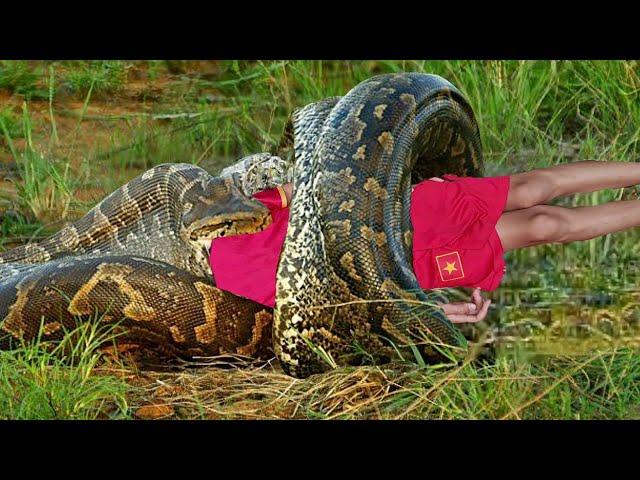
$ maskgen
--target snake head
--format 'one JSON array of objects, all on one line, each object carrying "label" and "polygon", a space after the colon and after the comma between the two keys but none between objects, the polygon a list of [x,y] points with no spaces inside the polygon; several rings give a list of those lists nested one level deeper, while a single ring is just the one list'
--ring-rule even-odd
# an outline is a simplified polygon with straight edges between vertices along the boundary
[{"label": "snake head", "polygon": [[272,218],[268,208],[257,200],[243,195],[230,178],[215,177],[206,182],[194,184],[185,194],[183,202],[182,227],[188,238],[193,241],[212,240],[219,237],[258,232],[263,230],[271,224]]}]

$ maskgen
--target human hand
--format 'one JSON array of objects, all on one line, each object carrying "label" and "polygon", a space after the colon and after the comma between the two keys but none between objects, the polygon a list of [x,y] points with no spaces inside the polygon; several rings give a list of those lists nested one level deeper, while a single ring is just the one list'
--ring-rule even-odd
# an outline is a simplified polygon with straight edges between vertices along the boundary
[{"label": "human hand", "polygon": [[492,300],[485,300],[480,294],[480,288],[475,288],[472,294],[472,303],[462,302],[450,303],[441,305],[443,311],[449,320],[453,323],[476,323],[483,320],[486,316]]}]

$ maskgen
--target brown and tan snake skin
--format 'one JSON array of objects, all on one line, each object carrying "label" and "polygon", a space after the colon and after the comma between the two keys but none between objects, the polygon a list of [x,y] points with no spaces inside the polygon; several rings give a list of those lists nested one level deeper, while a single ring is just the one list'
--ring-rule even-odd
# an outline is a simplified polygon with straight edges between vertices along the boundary
[{"label": "brown and tan snake skin", "polygon": [[[273,332],[270,309],[214,288],[204,245],[217,236],[262,230],[271,219],[263,204],[244,196],[291,177],[288,167],[272,156],[276,179],[269,179],[273,171],[250,170],[257,160],[230,169],[221,177],[213,177],[200,168],[185,164],[162,164],[125,185],[94,207],[87,215],[46,240],[0,254],[0,320],[0,348],[19,338],[33,338],[42,322],[44,335],[54,338],[74,319],[99,314],[107,321],[123,320],[131,338],[176,356],[211,355],[228,352],[252,356],[266,356],[272,345],[285,371],[299,377],[328,369],[333,364],[357,364],[369,358],[388,358],[416,344],[427,358],[443,358],[437,343],[464,347],[464,339],[439,310],[425,304],[441,298],[420,290],[411,267],[412,231],[409,216],[410,184],[445,173],[480,176],[482,172],[482,156],[478,130],[471,108],[457,89],[441,77],[423,74],[399,74],[374,77],[358,85],[345,96],[315,103],[294,112],[280,146],[281,153],[295,152],[294,192],[287,235],[277,275],[277,294]],[[259,162],[272,157],[260,154]]]},{"label": "brown and tan snake skin", "polygon": [[[87,318],[98,318],[103,322],[118,322],[128,334],[118,337],[130,343],[138,343],[164,356],[193,357],[228,353],[262,358],[271,356],[271,309],[216,288],[209,265],[207,248],[212,238],[262,230],[272,222],[269,211],[259,202],[243,195],[237,188],[238,179],[232,175],[214,178],[198,166],[187,164],[163,164],[149,170],[112,193],[80,219],[40,243],[28,244],[0,254],[0,320],[0,348],[8,348],[19,339],[30,340],[37,336],[42,323],[42,339],[58,339],[69,329]],[[257,155],[241,160],[240,164],[246,169],[264,160],[264,156]]]},{"label": "brown and tan snake skin", "polygon": [[355,364],[377,357],[388,358],[409,348],[419,348],[427,359],[441,359],[446,356],[442,345],[466,347],[464,337],[433,304],[433,295],[421,290],[412,269],[412,229],[409,215],[411,184],[445,173],[480,176],[482,172],[482,154],[478,128],[471,108],[460,92],[449,82],[435,75],[409,73],[376,76],[360,84],[339,100],[330,100],[306,107],[294,114],[295,183],[287,234],[278,269],[274,329],[275,351],[285,371],[295,376],[304,377],[344,363]]}]

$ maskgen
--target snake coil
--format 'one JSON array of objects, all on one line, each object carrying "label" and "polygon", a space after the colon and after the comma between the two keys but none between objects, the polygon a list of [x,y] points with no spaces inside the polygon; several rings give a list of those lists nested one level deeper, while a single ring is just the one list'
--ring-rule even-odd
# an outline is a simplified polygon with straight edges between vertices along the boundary
[{"label": "snake coil", "polygon": [[[256,154],[225,170],[219,178],[191,164],[166,164],[155,167],[112,193],[83,217],[42,242],[26,245],[0,254],[0,348],[8,348],[18,339],[35,338],[41,325],[45,338],[58,338],[77,319],[99,314],[104,322],[122,321],[130,340],[177,356],[212,355],[229,352],[257,357],[269,356],[272,346],[286,372],[303,377],[337,364],[358,363],[370,357],[386,358],[410,345],[418,344],[426,356],[438,356],[437,342],[459,346],[464,339],[438,309],[414,307],[429,302],[434,295],[421,291],[411,268],[412,234],[409,212],[411,184],[442,173],[481,175],[482,157],[478,128],[468,102],[451,83],[435,75],[408,73],[378,76],[361,83],[343,97],[323,100],[294,112],[280,144],[281,152],[294,152],[295,166],[268,154]],[[208,264],[206,246],[215,237],[263,230],[271,221],[266,207],[247,196],[257,189],[292,178],[295,183],[288,229],[278,269],[275,315],[265,307],[216,288]]]}]

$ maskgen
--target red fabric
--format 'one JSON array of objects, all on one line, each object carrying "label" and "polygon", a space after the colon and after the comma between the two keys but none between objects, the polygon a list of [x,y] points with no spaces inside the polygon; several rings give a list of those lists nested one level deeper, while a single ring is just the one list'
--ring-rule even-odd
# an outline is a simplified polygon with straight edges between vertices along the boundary
[{"label": "red fabric", "polygon": [[[509,186],[509,177],[474,178],[445,175],[446,182],[426,180],[415,186],[412,195],[410,211],[414,231],[413,244],[413,266],[419,285],[425,289],[455,287],[479,287],[484,290],[495,290],[499,285],[505,270],[502,245],[494,227],[505,207]],[[273,219],[272,224],[262,232],[221,238],[213,240],[210,252],[210,264],[218,287],[271,307],[275,305],[276,273],[281,249],[285,238],[289,215],[289,207],[283,207],[280,194],[276,188],[257,193],[253,196],[269,208]]]},{"label": "red fabric", "polygon": [[216,284],[219,288],[250,299],[267,306],[273,307],[275,303],[276,273],[281,249],[285,238],[289,215],[289,208],[283,208],[281,197],[279,191],[275,188],[256,193],[254,197],[266,206],[271,211],[272,223],[263,231],[256,233],[217,238],[212,241],[209,258],[211,268]]},{"label": "red fabric", "polygon": [[500,284],[506,267],[503,257],[504,251],[495,227],[506,203],[509,187],[509,176],[483,178],[459,177],[452,175],[444,175],[445,182],[425,181],[416,185],[412,193],[410,212],[414,230],[413,245],[413,268],[419,283],[423,289],[454,287],[478,287],[488,291],[495,290]]}]

